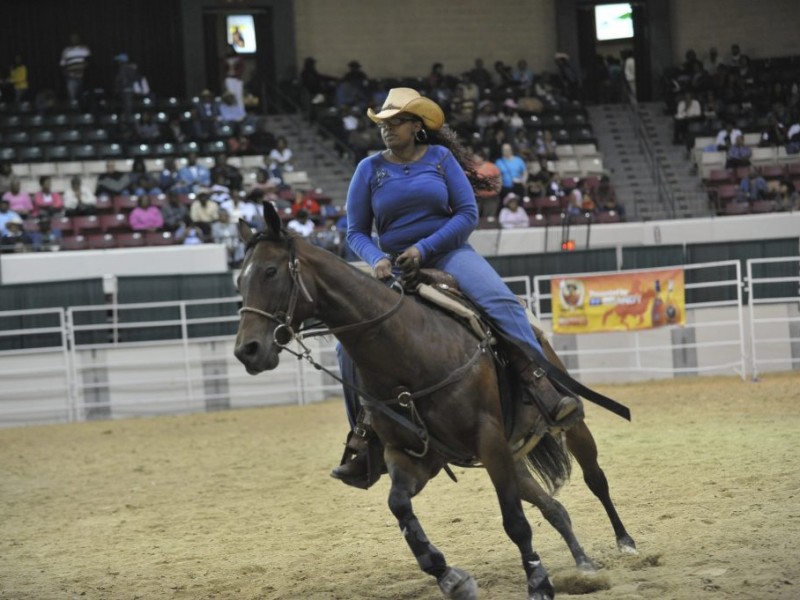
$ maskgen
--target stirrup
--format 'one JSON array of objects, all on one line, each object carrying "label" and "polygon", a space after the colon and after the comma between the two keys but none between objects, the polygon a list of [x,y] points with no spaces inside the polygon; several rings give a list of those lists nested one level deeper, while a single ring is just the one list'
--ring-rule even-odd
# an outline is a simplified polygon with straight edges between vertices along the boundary
[{"label": "stirrup", "polygon": [[382,446],[375,436],[368,430],[357,426],[348,436],[345,449],[339,466],[333,469],[330,475],[348,485],[365,490],[372,486],[380,477],[386,471],[382,456]]}]

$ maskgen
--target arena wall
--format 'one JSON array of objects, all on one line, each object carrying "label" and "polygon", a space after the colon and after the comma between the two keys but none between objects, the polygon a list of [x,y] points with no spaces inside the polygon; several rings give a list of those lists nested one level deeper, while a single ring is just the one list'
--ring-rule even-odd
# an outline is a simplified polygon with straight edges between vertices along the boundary
[{"label": "arena wall", "polygon": [[800,55],[800,36],[797,31],[800,20],[800,3],[796,0],[761,0],[757,2],[750,0],[672,0],[671,24],[675,65],[682,63],[686,50],[693,49],[702,59],[712,46],[718,48],[720,60],[726,60],[732,43],[738,43],[743,53],[753,58],[758,58]]},{"label": "arena wall", "polygon": [[357,59],[369,77],[382,77],[401,74],[424,77],[434,62],[443,62],[446,73],[459,74],[472,68],[475,58],[482,57],[491,71],[494,60],[500,60],[515,65],[520,58],[525,58],[535,72],[554,69],[553,54],[556,48],[555,3],[550,0],[508,0],[490,5],[479,0],[462,0],[458,2],[432,2],[425,0],[409,0],[400,5],[383,1],[341,0],[334,2],[323,0],[295,0],[295,16],[297,55],[300,67],[305,57],[316,57],[318,71],[334,76],[344,75],[348,61]]}]

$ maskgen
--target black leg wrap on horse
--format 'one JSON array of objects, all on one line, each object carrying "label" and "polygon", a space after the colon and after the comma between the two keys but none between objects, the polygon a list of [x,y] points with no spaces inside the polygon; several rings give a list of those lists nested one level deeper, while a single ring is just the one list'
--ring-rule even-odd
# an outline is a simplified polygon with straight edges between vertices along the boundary
[{"label": "black leg wrap on horse", "polygon": [[551,580],[547,571],[536,553],[522,561],[528,578],[528,590],[529,598],[533,598],[537,600],[548,600],[554,598],[555,594],[555,590]]}]

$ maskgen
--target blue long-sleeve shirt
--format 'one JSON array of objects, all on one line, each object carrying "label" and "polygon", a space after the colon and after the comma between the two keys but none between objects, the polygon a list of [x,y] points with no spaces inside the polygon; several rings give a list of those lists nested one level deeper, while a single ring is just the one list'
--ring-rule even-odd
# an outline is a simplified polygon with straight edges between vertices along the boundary
[{"label": "blue long-sleeve shirt", "polygon": [[[420,160],[402,165],[389,162],[379,153],[362,160],[357,167],[350,184],[347,199],[348,228],[347,241],[353,251],[363,260],[373,267],[388,254],[398,254],[413,245],[420,250],[422,263],[432,255],[453,250],[464,245],[478,222],[478,209],[473,190],[463,170],[449,150],[441,146],[431,145]],[[378,235],[378,245],[372,238],[373,223]]]}]

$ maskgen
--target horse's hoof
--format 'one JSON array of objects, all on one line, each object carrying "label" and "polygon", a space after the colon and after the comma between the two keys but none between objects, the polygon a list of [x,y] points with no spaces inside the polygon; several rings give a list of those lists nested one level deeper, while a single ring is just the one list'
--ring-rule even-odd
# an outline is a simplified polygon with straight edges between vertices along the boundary
[{"label": "horse's hoof", "polygon": [[624,535],[617,539],[617,544],[619,551],[626,554],[637,555],[639,554],[634,540],[628,535]]},{"label": "horse's hoof", "polygon": [[528,600],[553,600],[555,596],[555,591],[547,571],[539,560],[537,561],[531,574],[528,580]]},{"label": "horse's hoof", "polygon": [[454,567],[448,567],[444,574],[438,579],[438,583],[441,590],[445,597],[454,600],[473,600],[477,599],[477,585],[473,577],[464,571]]},{"label": "horse's hoof", "polygon": [[586,575],[592,575],[596,574],[597,570],[595,564],[587,556],[578,562],[576,566],[579,572]]}]

